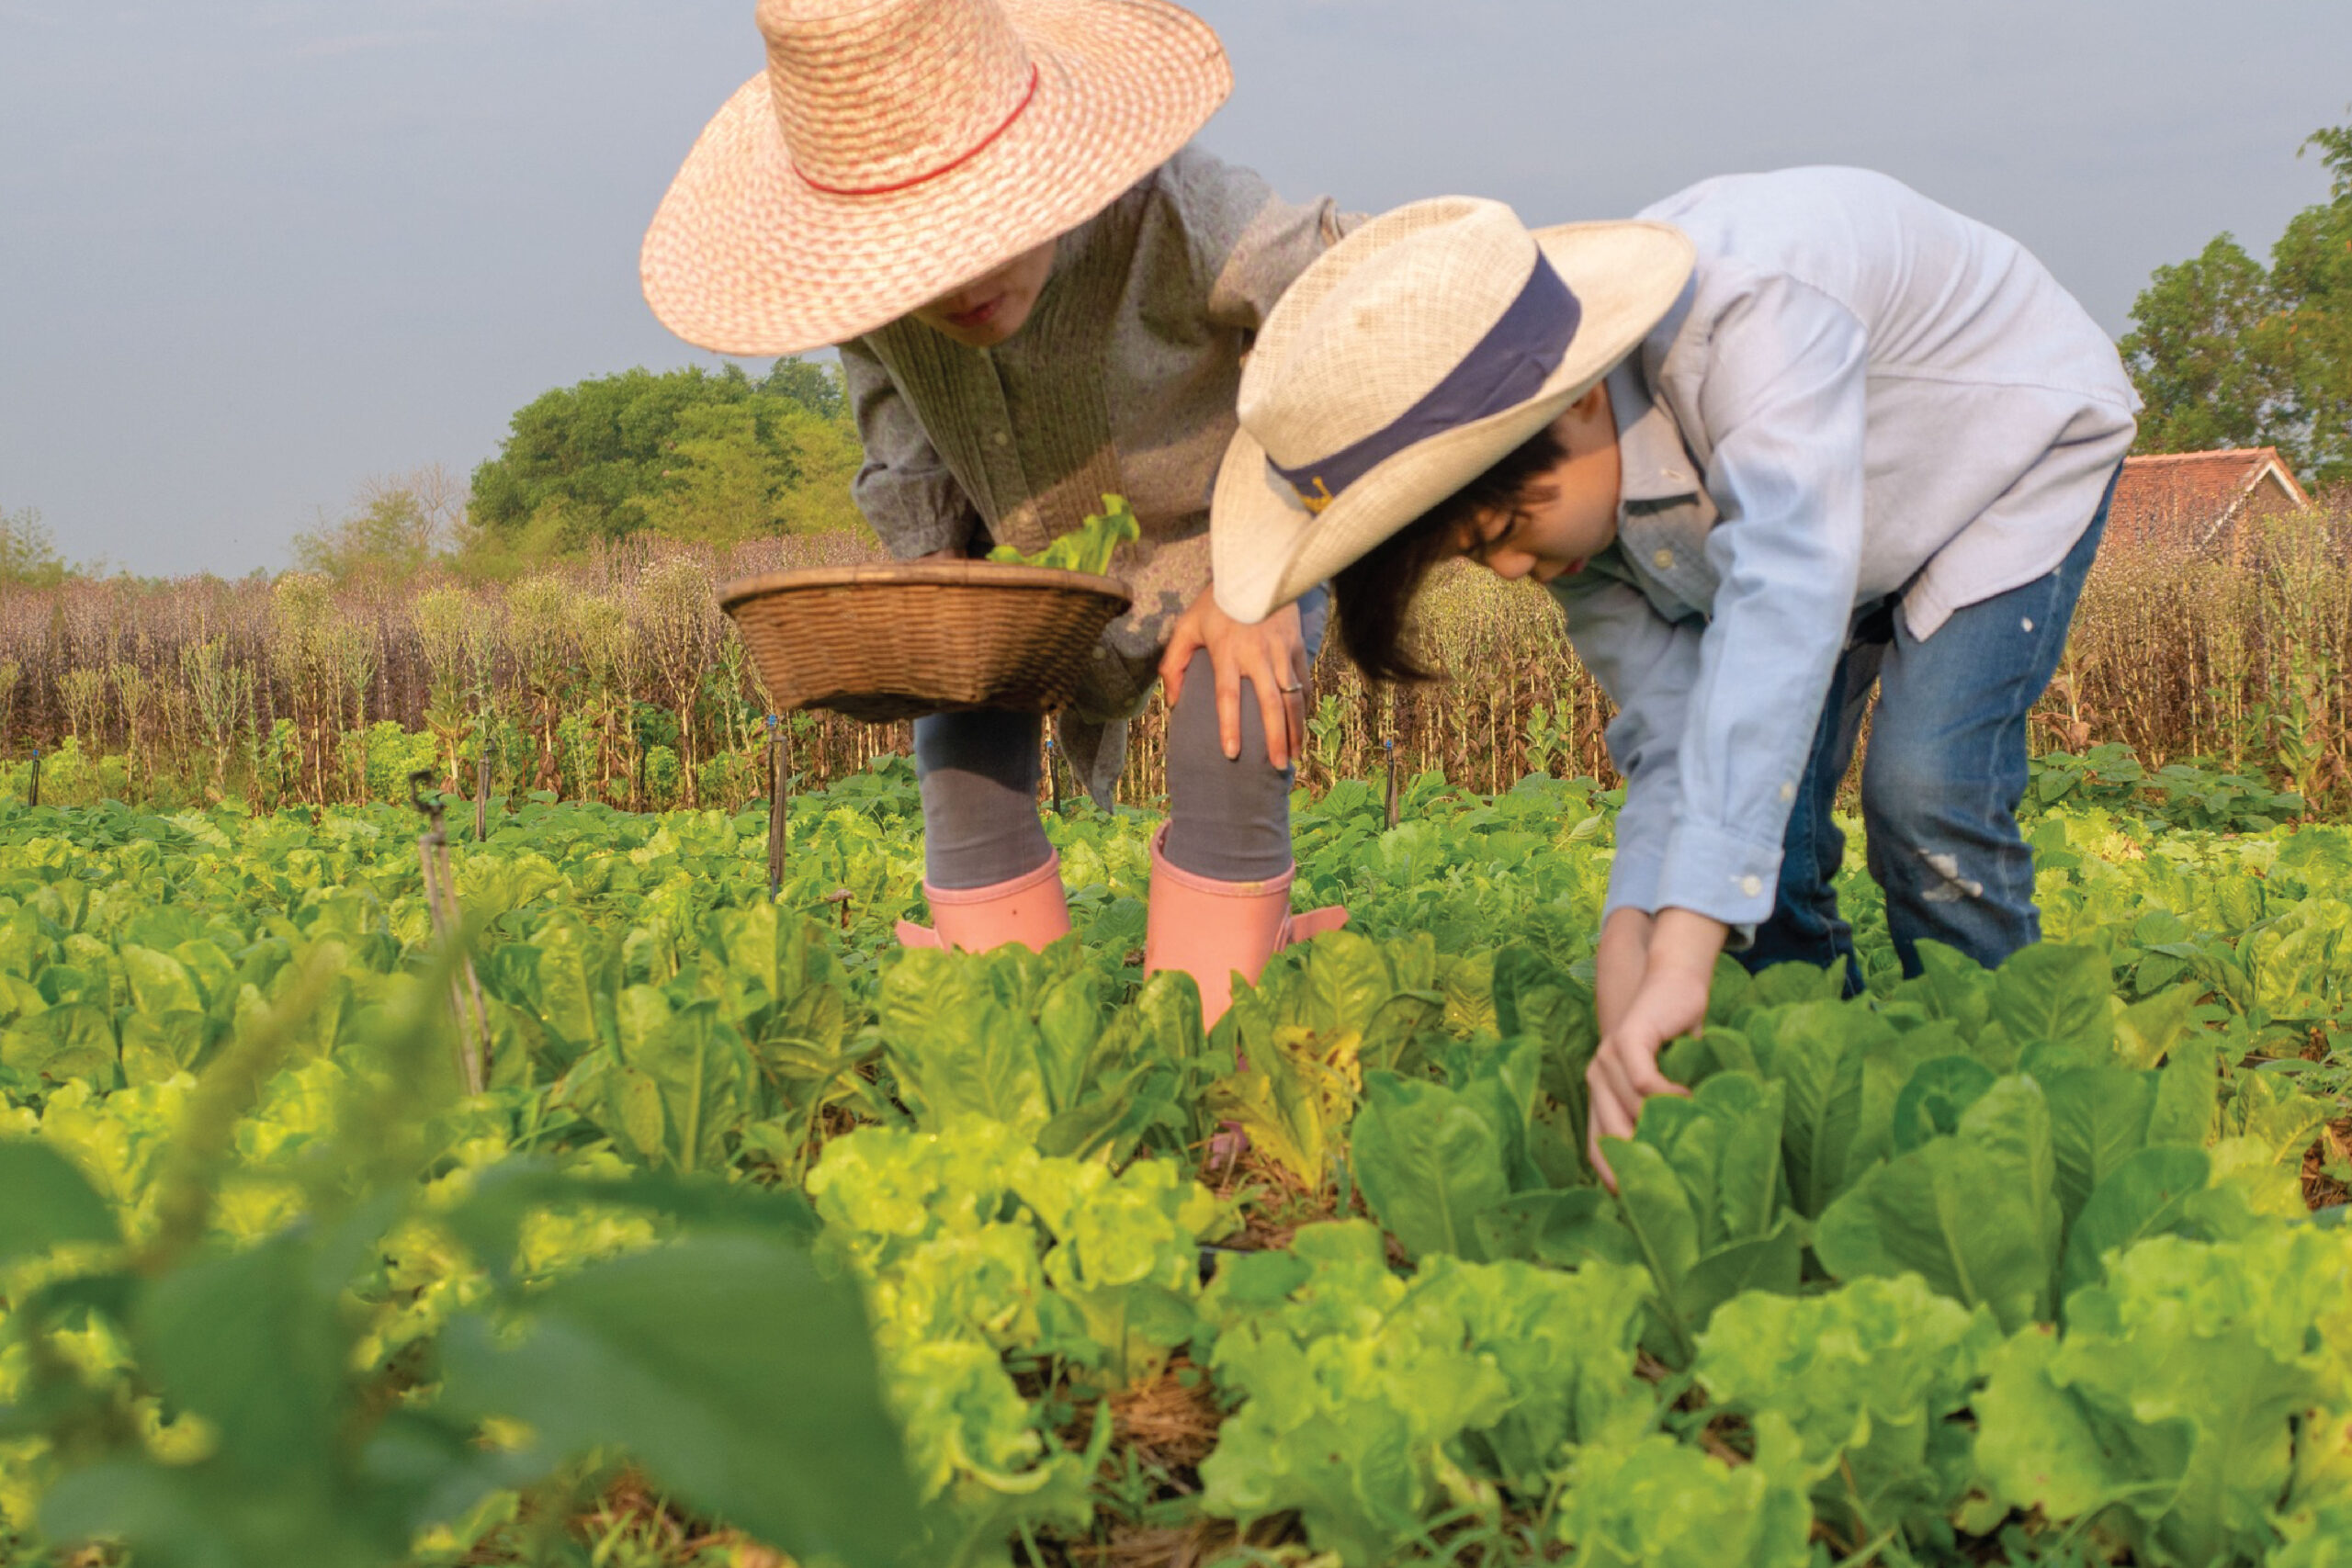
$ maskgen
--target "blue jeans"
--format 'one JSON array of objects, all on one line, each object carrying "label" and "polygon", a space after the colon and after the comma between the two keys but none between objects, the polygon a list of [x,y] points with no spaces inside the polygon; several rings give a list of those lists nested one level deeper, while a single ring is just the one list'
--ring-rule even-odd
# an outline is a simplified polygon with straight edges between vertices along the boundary
[{"label": "blue jeans", "polygon": [[1834,884],[1846,844],[1831,813],[1875,687],[1879,695],[1860,783],[1868,870],[1884,894],[1889,931],[1905,976],[1920,973],[1917,942],[1934,939],[1991,967],[2041,937],[2031,859],[2015,816],[2028,781],[2028,716],[2058,667],[2078,596],[2104,530],[2113,481],[2088,528],[2055,570],[2025,585],[1957,611],[1926,641],[1912,635],[1900,605],[1892,600],[1866,615],[1835,671],[1785,834],[1775,909],[1739,960],[1752,971],[1789,960],[1846,966],[1848,994],[1863,989],[1849,926],[1839,915]]}]

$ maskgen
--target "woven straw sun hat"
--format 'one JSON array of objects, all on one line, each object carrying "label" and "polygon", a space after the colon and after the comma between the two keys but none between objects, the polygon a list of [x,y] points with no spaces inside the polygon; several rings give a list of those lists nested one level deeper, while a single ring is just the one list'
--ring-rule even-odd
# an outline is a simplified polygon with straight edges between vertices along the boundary
[{"label": "woven straw sun hat", "polygon": [[1627,355],[1672,307],[1693,269],[1694,248],[1679,229],[1641,220],[1567,224],[1530,232],[1507,205],[1468,197],[1445,197],[1411,204],[1369,221],[1319,258],[1285,293],[1262,327],[1239,384],[1238,429],[1221,465],[1212,504],[1212,573],[1218,605],[1240,621],[1256,622],[1360,558],[1458,490],[1553,420]]},{"label": "woven straw sun hat", "polygon": [[655,215],[640,253],[642,288],[658,319],[686,341],[724,354],[777,355],[844,341],[892,321],[1086,220],[1183,145],[1228,95],[1231,74],[1218,38],[1205,23],[1166,0],[759,0],[756,21],[766,43],[767,67],[729,100],[698,139]]}]

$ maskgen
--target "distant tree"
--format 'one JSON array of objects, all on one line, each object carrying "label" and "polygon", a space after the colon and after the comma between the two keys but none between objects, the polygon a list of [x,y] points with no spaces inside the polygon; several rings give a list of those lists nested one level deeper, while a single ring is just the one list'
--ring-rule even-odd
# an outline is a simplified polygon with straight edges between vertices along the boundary
[{"label": "distant tree", "polygon": [[362,482],[350,512],[296,536],[292,547],[298,567],[340,578],[368,571],[406,577],[459,544],[466,509],[465,491],[456,477],[437,464],[400,475],[372,477]]},{"label": "distant tree", "polygon": [[2276,445],[2305,478],[2325,482],[2352,478],[2352,125],[2316,131],[2300,151],[2316,150],[2332,175],[2331,200],[2306,209],[2289,221],[2266,269],[2225,232],[2190,261],[2158,268],[2132,306],[2133,329],[2120,344],[2144,402],[2138,443],[2141,451],[2177,451],[2236,446]]},{"label": "distant tree", "polygon": [[683,414],[670,446],[661,488],[642,502],[648,527],[666,536],[727,544],[760,536],[854,527],[859,520],[848,490],[862,456],[854,430],[842,419],[820,417],[796,400],[764,395],[753,399],[692,409]]},{"label": "distant tree", "polygon": [[42,523],[37,509],[27,507],[13,512],[0,511],[0,584],[40,587],[56,586],[68,573],[68,569],[56,551],[51,533]]},{"label": "distant tree", "polygon": [[517,412],[500,454],[475,470],[469,517],[485,550],[530,556],[570,553],[594,542],[647,531],[714,542],[854,524],[846,491],[860,457],[834,372],[828,367],[786,359],[758,383],[732,365],[714,372],[697,367],[659,374],[639,368],[548,391]]},{"label": "distant tree", "polygon": [[785,397],[799,403],[826,421],[838,421],[846,417],[845,400],[841,378],[836,367],[795,357],[779,358],[760,386],[761,391]]}]

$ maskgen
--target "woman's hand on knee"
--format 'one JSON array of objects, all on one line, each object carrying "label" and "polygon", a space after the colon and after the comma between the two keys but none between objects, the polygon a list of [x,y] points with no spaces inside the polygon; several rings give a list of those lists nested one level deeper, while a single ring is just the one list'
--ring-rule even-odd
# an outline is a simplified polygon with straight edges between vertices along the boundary
[{"label": "woman's hand on knee", "polygon": [[1304,744],[1307,661],[1296,604],[1285,605],[1257,624],[1243,624],[1224,614],[1210,591],[1204,591],[1178,620],[1159,668],[1171,709],[1181,697],[1185,671],[1196,652],[1206,650],[1212,662],[1220,747],[1229,760],[1238,760],[1241,750],[1241,683],[1246,680],[1251,684],[1264,728],[1269,762],[1277,769],[1289,767]]}]

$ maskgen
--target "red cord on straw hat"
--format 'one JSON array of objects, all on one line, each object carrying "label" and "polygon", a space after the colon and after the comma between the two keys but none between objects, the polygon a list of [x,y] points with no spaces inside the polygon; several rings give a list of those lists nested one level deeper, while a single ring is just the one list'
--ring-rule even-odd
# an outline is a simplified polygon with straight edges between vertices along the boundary
[{"label": "red cord on straw hat", "polygon": [[972,160],[1007,131],[1034,100],[1039,83],[1039,68],[1033,63],[1027,89],[1006,118],[970,149],[944,164],[927,172],[899,182],[869,187],[843,187],[826,185],[811,178],[795,162],[793,170],[810,187],[823,194],[844,197],[863,197],[894,193],[941,177]]}]

